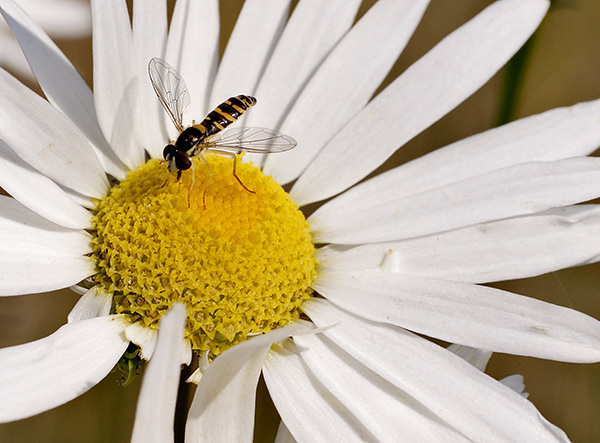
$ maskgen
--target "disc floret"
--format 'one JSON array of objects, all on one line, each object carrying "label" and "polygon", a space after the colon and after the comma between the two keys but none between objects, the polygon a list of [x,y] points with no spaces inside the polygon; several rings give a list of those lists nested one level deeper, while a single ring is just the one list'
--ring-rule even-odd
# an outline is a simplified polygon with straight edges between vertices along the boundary
[{"label": "disc floret", "polygon": [[193,167],[178,179],[166,166],[164,161],[152,160],[133,171],[105,197],[97,203],[97,213],[94,218],[93,256],[99,267],[94,282],[114,294],[115,312],[131,314],[131,318],[151,328],[157,328],[160,318],[176,300],[182,302],[189,308],[185,334],[196,351],[209,351],[215,356],[250,335],[264,333],[284,325],[299,315],[299,307],[312,293],[311,285],[316,275],[315,251],[308,224],[298,207],[278,184],[251,165],[237,162],[237,175],[251,192],[244,189],[232,174],[233,159],[211,154],[205,156],[210,171],[195,157]]}]

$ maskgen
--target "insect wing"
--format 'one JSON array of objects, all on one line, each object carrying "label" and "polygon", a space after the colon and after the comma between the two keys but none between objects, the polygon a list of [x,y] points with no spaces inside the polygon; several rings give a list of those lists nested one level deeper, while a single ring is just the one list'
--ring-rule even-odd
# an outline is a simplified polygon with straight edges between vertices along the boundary
[{"label": "insect wing", "polygon": [[180,132],[184,130],[183,121],[183,116],[191,101],[189,92],[184,80],[178,72],[170,65],[165,61],[159,58],[152,58],[148,65],[148,72],[152,86],[161,104],[171,119],[173,123]]},{"label": "insect wing", "polygon": [[220,150],[230,152],[271,153],[288,151],[296,146],[297,142],[291,137],[273,130],[262,128],[251,127],[249,128],[232,128],[216,134],[202,144],[200,148],[205,149]]}]

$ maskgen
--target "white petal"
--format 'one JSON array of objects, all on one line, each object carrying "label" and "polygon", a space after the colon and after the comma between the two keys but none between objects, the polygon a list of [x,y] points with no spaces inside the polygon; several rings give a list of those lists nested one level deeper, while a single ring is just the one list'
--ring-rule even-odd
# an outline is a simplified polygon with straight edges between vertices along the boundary
[{"label": "white petal", "polygon": [[312,239],[317,243],[339,243],[352,244],[396,240],[439,232],[503,218],[543,211],[547,209],[585,201],[600,196],[600,158],[580,157],[550,162],[535,162],[515,165],[411,196],[370,207],[368,200],[354,202],[354,205],[342,208],[324,205],[308,219],[314,234]]},{"label": "white petal", "polygon": [[401,272],[400,267],[400,255],[399,251],[393,249],[389,249],[383,260],[382,264],[380,265],[378,269],[383,271],[390,272]]},{"label": "white petal", "polygon": [[192,383],[198,385],[202,379],[203,373],[200,369],[201,368],[197,368],[186,380],[187,383]]},{"label": "white petal", "polygon": [[320,383],[317,377],[313,374],[299,355],[295,346],[290,341],[274,346],[265,361],[263,374],[272,399],[282,420],[295,439],[302,442],[362,442],[375,440],[353,415]]},{"label": "white petal", "polygon": [[139,65],[139,76],[147,75],[147,68],[150,58],[163,56],[166,47],[167,29],[166,2],[162,1],[156,1],[134,0],[133,5],[133,27],[132,32],[134,48]]},{"label": "white petal", "polygon": [[92,211],[96,211],[96,205],[93,198],[83,195],[69,188],[59,185],[62,190],[76,203],[80,206],[87,209],[91,209]]},{"label": "white petal", "polygon": [[302,205],[332,196],[350,187],[379,166],[397,149],[436,121],[463,101],[495,74],[527,39],[539,24],[549,5],[548,0],[505,0],[495,2],[473,19],[448,36],[422,58],[408,69],[373,100],[334,137],[315,159],[296,183],[291,193],[292,197],[298,204]]},{"label": "white petal", "polygon": [[94,260],[88,257],[61,251],[40,241],[22,238],[0,237],[0,296],[6,296],[45,292],[68,287],[96,273],[96,265]]},{"label": "white petal", "polygon": [[186,427],[186,441],[193,442],[204,441],[251,442],[253,433],[255,400],[256,387],[264,359],[271,345],[292,335],[307,330],[304,326],[294,325],[272,331],[267,334],[250,339],[231,348],[216,358],[204,374],[195,394],[188,415]]},{"label": "white petal", "polygon": [[[325,388],[347,407],[350,411],[379,442],[417,441],[465,441],[465,438],[437,417],[432,418],[430,411],[420,405],[410,396],[365,366],[320,334],[293,338],[301,356]],[[360,354],[355,356],[360,359]]]},{"label": "white petal", "polygon": [[21,8],[11,0],[3,0],[0,10],[16,36],[45,95],[53,106],[63,113],[80,129],[91,145],[106,171],[120,180],[125,178],[126,169],[107,142],[103,135],[96,117],[92,93],[90,89],[71,63],[43,30],[28,17]]},{"label": "white petal", "polygon": [[[89,5],[78,0],[54,0],[50,2],[41,2],[37,0],[19,0],[19,5],[51,35],[56,38],[70,39],[88,37],[91,33],[91,22]],[[35,79],[19,46],[6,23],[2,21],[0,25],[0,61],[0,65],[6,68],[20,78],[26,78],[34,83]]]},{"label": "white petal", "polygon": [[94,286],[83,295],[82,296],[68,315],[68,323],[71,323],[98,317],[109,316],[113,299],[113,294],[102,291],[99,286]]},{"label": "white petal", "polygon": [[51,35],[57,38],[66,39],[82,38],[91,34],[91,20],[89,6],[85,2],[81,2],[77,0],[53,0],[49,2],[37,0],[19,0],[19,5]]},{"label": "white petal", "polygon": [[0,350],[0,390],[2,394],[0,401],[0,422],[13,421],[32,416],[65,403],[82,394],[94,386],[108,374],[117,362],[129,344],[123,335],[124,321],[119,315],[90,319],[65,325],[48,337],[29,343]]},{"label": "white petal", "polygon": [[182,352],[181,352],[179,356],[180,362],[183,365],[188,365],[191,363],[192,357],[192,349],[190,340],[184,338],[182,341],[183,343],[181,347],[180,348]]},{"label": "white petal", "polygon": [[379,243],[360,246],[341,253],[333,254],[329,248],[319,255],[320,268],[336,270],[375,269],[390,249],[397,251],[398,271],[407,274],[458,281],[480,283],[530,277],[594,261],[600,254],[600,244],[589,239],[600,237],[600,205],[579,205],[563,208],[559,208],[532,215],[497,221],[400,241]]},{"label": "white petal", "polygon": [[77,284],[72,286],[69,289],[78,295],[83,296],[88,290],[84,287]]},{"label": "white petal", "polygon": [[144,162],[144,151],[139,139],[140,125],[140,111],[139,81],[148,81],[147,76],[142,79],[138,78],[136,74],[130,21],[126,3],[119,0],[91,0],[93,25],[93,40],[94,68],[93,78],[95,106],[99,123],[106,138],[119,157],[132,170]]},{"label": "white petal", "polygon": [[96,273],[95,262],[87,257],[61,256],[48,250],[37,247],[34,243],[30,245],[19,243],[0,241],[0,245],[4,249],[0,253],[0,296],[8,296],[47,292],[68,287]]},{"label": "white petal", "polygon": [[263,127],[278,129],[284,116],[293,104],[299,94],[315,71],[329,53],[351,26],[361,1],[355,0],[330,0],[326,2],[319,0],[303,0],[297,4],[271,57],[256,91],[258,105],[247,114],[246,125],[251,126]]},{"label": "white petal", "polygon": [[247,0],[244,4],[228,42],[215,79],[211,94],[210,105],[215,106],[228,97],[242,93],[247,94],[254,94],[260,77],[263,73],[275,45],[281,34],[289,13],[290,0]]},{"label": "white petal", "polygon": [[377,271],[363,271],[347,272],[320,272],[313,286],[321,295],[341,307],[371,320],[389,323],[404,327],[413,331],[451,342],[486,350],[571,362],[600,362],[600,321],[579,312],[493,288],[464,283],[441,280]]},{"label": "white petal", "polygon": [[600,144],[600,127],[597,123],[600,118],[600,100],[576,104],[571,107],[559,108],[513,122],[464,139],[379,175],[358,185],[336,198],[332,206],[343,207],[350,205],[352,201],[368,201],[373,206],[394,199],[415,194],[519,163],[535,161],[553,161],[571,157],[584,156],[595,151]]},{"label": "white petal", "polygon": [[190,376],[185,382],[192,383],[198,385],[200,382],[204,373],[208,369],[209,365],[208,355],[208,351],[203,351],[198,360],[198,367]]},{"label": "white petal", "polygon": [[492,355],[492,352],[456,344],[451,344],[447,349],[471,364],[475,367],[481,371],[485,371],[488,362]]},{"label": "white petal", "polygon": [[79,229],[86,229],[91,227],[91,214],[75,202],[55,183],[50,179],[30,166],[13,152],[5,143],[0,140],[0,186],[22,204],[48,220],[68,228]]},{"label": "white petal", "polygon": [[152,1],[134,0],[133,5],[133,41],[135,57],[135,68],[136,74],[139,79],[141,114],[140,126],[141,132],[140,136],[142,145],[151,153],[152,157],[161,157],[165,142],[168,138],[164,124],[165,113],[161,106],[151,85],[148,75],[148,63],[152,57],[164,57],[167,40],[167,30],[166,1]]},{"label": "white petal", "polygon": [[13,239],[17,242],[22,241],[35,243],[56,250],[59,254],[84,255],[91,252],[91,236],[83,230],[72,230],[59,226],[44,219],[34,212],[24,206],[16,200],[5,196],[0,196],[0,239],[4,242],[9,242]]},{"label": "white petal", "polygon": [[[330,260],[344,252],[358,248],[351,245],[343,245],[329,244],[324,246],[317,249],[316,253],[318,260],[319,266],[326,263]],[[379,262],[380,264],[385,257],[381,256]]]},{"label": "white petal", "polygon": [[473,441],[512,441],[516,442],[537,441],[569,441],[563,432],[546,421],[532,404],[450,352],[422,338],[401,329],[360,319],[334,307],[322,300],[314,300],[304,304],[303,309],[317,325],[323,326],[338,322],[337,326],[326,330],[324,334],[351,355],[360,355],[362,363],[414,398],[416,403],[422,405]]},{"label": "white petal", "polygon": [[136,410],[136,416],[131,441],[149,443],[153,442],[164,443],[174,440],[174,417],[177,398],[177,389],[181,371],[180,356],[183,352],[183,335],[186,318],[186,306],[176,302],[171,309],[161,319],[159,325],[159,333],[157,346],[152,358],[146,368]]},{"label": "white petal", "polygon": [[[20,48],[15,38],[8,32],[0,32],[0,46],[3,50],[0,54],[0,65],[20,78],[35,81],[33,74],[29,67],[25,57]],[[3,29],[1,26],[0,31]]]},{"label": "white petal", "polygon": [[519,374],[513,374],[502,379],[498,381],[511,389],[525,398],[528,398],[529,394],[523,390],[525,390],[524,377]]},{"label": "white petal", "polygon": [[279,425],[277,434],[275,439],[275,443],[296,443],[296,441],[285,425],[283,421],[281,421]]},{"label": "white petal", "polygon": [[305,88],[281,127],[281,131],[295,138],[298,142],[298,147],[284,154],[268,156],[264,170],[281,184],[287,183],[297,178],[328,140],[352,117],[368,102],[393,65],[419,22],[429,0],[382,0],[375,4],[348,33],[332,51]]},{"label": "white petal", "polygon": [[[210,91],[217,69],[219,50],[219,3],[215,0],[196,1],[192,0],[179,0],[176,5],[170,27],[166,56],[166,60],[176,68],[185,80],[191,96],[191,104],[187,114],[187,120],[201,121],[208,112]],[[243,69],[241,64],[238,69]],[[224,97],[222,101],[229,97]]]},{"label": "white petal", "polygon": [[38,95],[24,86],[5,71],[0,70],[0,94],[4,103],[0,110],[0,138],[24,160],[32,166],[54,180],[83,194],[98,197],[105,195],[109,187],[103,168],[87,141],[66,117]]},{"label": "white petal", "polygon": [[150,328],[144,325],[142,321],[138,321],[130,324],[125,331],[125,334],[128,340],[140,347],[141,355],[145,360],[150,360],[154,352],[157,343],[158,331],[155,329]]}]

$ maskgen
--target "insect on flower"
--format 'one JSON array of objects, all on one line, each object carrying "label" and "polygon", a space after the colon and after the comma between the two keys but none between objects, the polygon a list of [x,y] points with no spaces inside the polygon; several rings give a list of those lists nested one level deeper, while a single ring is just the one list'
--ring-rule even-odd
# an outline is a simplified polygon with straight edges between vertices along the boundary
[{"label": "insect on flower", "polygon": [[149,76],[153,88],[161,104],[180,133],[176,141],[167,145],[162,152],[171,172],[177,172],[177,179],[181,177],[182,171],[189,169],[192,165],[192,156],[199,156],[211,175],[208,164],[201,154],[209,150],[223,155],[234,156],[233,175],[246,191],[255,193],[244,185],[236,173],[236,154],[240,152],[259,153],[283,152],[294,148],[297,143],[293,138],[273,130],[253,127],[223,130],[229,125],[237,120],[250,107],[256,105],[256,99],[250,96],[242,95],[231,97],[213,110],[198,124],[194,123],[186,128],[183,124],[183,115],[190,103],[190,94],[182,77],[171,65],[159,58],[151,58],[148,67]]}]

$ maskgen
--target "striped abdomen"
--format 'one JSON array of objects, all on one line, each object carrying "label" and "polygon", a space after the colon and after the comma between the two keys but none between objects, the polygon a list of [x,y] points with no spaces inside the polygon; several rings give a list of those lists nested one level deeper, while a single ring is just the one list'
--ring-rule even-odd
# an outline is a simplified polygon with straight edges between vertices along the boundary
[{"label": "striped abdomen", "polygon": [[206,116],[202,122],[192,126],[202,133],[201,141],[223,130],[230,124],[236,121],[250,107],[256,105],[256,98],[244,95],[240,95],[230,98],[218,106]]}]

